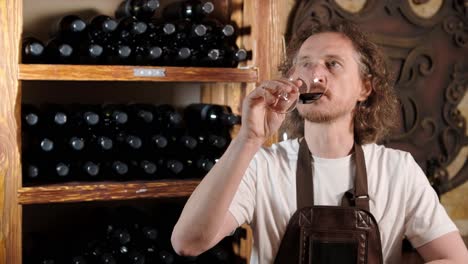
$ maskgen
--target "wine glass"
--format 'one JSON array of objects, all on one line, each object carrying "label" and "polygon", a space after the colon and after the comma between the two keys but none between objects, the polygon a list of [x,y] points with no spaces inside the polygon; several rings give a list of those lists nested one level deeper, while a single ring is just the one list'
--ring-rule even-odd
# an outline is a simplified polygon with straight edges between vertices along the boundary
[{"label": "wine glass", "polygon": [[[308,78],[290,75],[288,79],[284,80],[290,83],[289,87],[280,86],[272,87],[264,86],[264,97],[268,108],[273,111],[281,114],[285,114],[293,111],[296,107],[297,103],[310,104],[320,99],[329,87],[322,83],[323,78],[319,76],[314,76],[311,81],[306,81]],[[293,82],[300,79],[300,84],[297,88],[299,93],[298,97],[295,93],[292,87],[297,85]]]}]

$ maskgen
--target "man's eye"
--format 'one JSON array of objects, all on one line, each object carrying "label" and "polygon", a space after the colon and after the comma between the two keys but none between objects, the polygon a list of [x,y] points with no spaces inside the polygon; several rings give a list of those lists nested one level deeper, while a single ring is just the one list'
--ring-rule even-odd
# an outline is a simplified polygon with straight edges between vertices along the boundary
[{"label": "man's eye", "polygon": [[302,67],[306,68],[310,66],[310,63],[308,62],[302,62],[301,65]]},{"label": "man's eye", "polygon": [[327,67],[332,68],[337,68],[341,66],[339,62],[335,60],[330,60],[332,61],[327,62]]}]

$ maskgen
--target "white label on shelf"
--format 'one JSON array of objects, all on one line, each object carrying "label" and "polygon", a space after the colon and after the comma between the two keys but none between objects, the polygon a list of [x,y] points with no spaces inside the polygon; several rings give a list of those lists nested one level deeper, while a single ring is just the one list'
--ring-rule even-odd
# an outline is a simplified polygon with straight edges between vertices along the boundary
[{"label": "white label on shelf", "polygon": [[134,69],[134,76],[137,77],[166,77],[166,69],[162,68],[156,69],[135,68]]}]

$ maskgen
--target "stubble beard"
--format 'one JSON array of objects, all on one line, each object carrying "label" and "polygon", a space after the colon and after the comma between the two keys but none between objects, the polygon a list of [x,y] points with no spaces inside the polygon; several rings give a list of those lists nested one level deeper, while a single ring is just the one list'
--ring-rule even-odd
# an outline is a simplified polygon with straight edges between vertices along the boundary
[{"label": "stubble beard", "polygon": [[299,106],[297,110],[299,114],[303,119],[313,123],[331,123],[336,120],[348,114],[351,110],[348,109],[344,106],[342,106],[335,108],[312,110],[305,106],[304,108]]}]

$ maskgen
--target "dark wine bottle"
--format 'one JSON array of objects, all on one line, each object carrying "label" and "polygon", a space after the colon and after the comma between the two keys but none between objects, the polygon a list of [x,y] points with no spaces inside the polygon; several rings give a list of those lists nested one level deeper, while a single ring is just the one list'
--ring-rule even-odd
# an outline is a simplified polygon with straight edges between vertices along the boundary
[{"label": "dark wine bottle", "polygon": [[131,63],[132,56],[132,48],[129,46],[124,44],[120,44],[110,43],[105,46],[104,59],[105,64],[112,65],[126,65]]},{"label": "dark wine bottle", "polygon": [[39,39],[32,37],[25,37],[27,38],[23,38],[22,45],[22,62],[25,63],[44,63],[44,49],[45,49],[44,45]]},{"label": "dark wine bottle", "polygon": [[33,134],[31,133],[37,134],[38,131],[39,133],[40,125],[40,118],[41,114],[39,108],[31,104],[22,104],[21,112],[22,120],[22,131],[26,134]]},{"label": "dark wine bottle", "polygon": [[163,250],[159,252],[159,260],[161,264],[173,264],[175,260],[174,255],[167,251],[165,250]]},{"label": "dark wine bottle", "polygon": [[143,143],[142,139],[138,136],[133,134],[129,134],[124,132],[119,132],[116,136],[115,140],[118,145],[117,148],[117,152],[123,154],[123,158],[130,156],[135,156],[141,153],[140,152],[140,151],[143,147]]},{"label": "dark wine bottle", "polygon": [[48,63],[55,64],[71,64],[76,62],[77,58],[76,52],[72,45],[68,43],[68,41],[60,39],[54,38],[49,41],[45,49],[46,59]]},{"label": "dark wine bottle", "polygon": [[231,128],[235,125],[240,123],[240,117],[233,114],[231,109],[229,106],[225,106],[213,104],[191,104],[184,109],[184,119],[187,123],[188,129],[191,133],[198,134],[202,131],[209,131],[219,135],[228,135]]},{"label": "dark wine bottle", "polygon": [[202,155],[192,155],[192,156],[184,160],[184,170],[180,177],[185,178],[201,178],[205,176],[211,169],[214,165],[215,161],[209,158]]},{"label": "dark wine bottle", "polygon": [[69,107],[70,111],[69,112],[71,116],[71,127],[73,127],[73,131],[77,132],[78,131],[83,134],[86,134],[97,130],[100,123],[101,119],[99,115],[100,109],[97,105],[86,105],[76,104]]},{"label": "dark wine bottle", "polygon": [[88,138],[89,144],[88,153],[90,154],[91,158],[96,159],[102,158],[103,156],[108,155],[112,152],[114,145],[114,143],[112,139],[106,136],[102,135],[94,134],[93,132]]},{"label": "dark wine bottle", "polygon": [[124,0],[118,7],[115,13],[115,16],[117,19],[129,17],[134,17],[140,20],[147,20],[154,16],[155,11],[156,11],[160,4],[158,0]]},{"label": "dark wine bottle", "polygon": [[68,129],[69,125],[69,115],[67,110],[62,105],[58,104],[45,104],[42,106],[44,121],[44,125],[50,134],[64,136]]},{"label": "dark wine bottle", "polygon": [[94,43],[90,41],[81,41],[78,47],[79,53],[79,63],[84,64],[90,64],[94,65],[97,64],[101,64],[103,60],[104,47],[98,44]]},{"label": "dark wine bottle", "polygon": [[71,173],[70,162],[63,160],[61,161],[59,160],[53,163],[52,164],[52,171],[50,171],[51,175],[51,180],[54,182],[62,182],[69,181],[74,180],[72,179],[74,178],[70,177]]},{"label": "dark wine bottle", "polygon": [[93,18],[90,22],[88,28],[88,37],[92,43],[97,44],[103,46],[111,40],[113,34],[117,28],[118,22],[112,18],[108,16],[104,15],[98,15]]},{"label": "dark wine bottle", "polygon": [[158,19],[153,18],[148,24],[147,34],[145,40],[146,43],[150,45],[156,45],[163,46],[172,45],[173,43],[176,31],[176,27],[175,24],[166,21],[162,21]]},{"label": "dark wine bottle", "polygon": [[61,18],[60,20],[53,29],[52,34],[51,32],[51,37],[57,37],[62,39],[66,39],[75,42],[77,42],[84,38],[83,37],[86,31],[87,25],[83,19],[78,16],[74,15],[68,15]]},{"label": "dark wine bottle", "polygon": [[163,10],[162,14],[164,19],[169,20],[184,19],[188,19],[194,21],[200,20],[214,11],[214,4],[210,1],[203,2],[198,0],[187,0],[180,2],[174,2],[166,6]]},{"label": "dark wine bottle", "polygon": [[235,46],[235,43],[237,36],[236,28],[234,24],[224,24],[217,20],[213,18],[206,18],[202,20],[201,25],[203,25],[205,29],[205,33],[198,43],[195,45],[199,45],[201,49],[205,50],[214,49],[219,49],[226,46]]},{"label": "dark wine bottle", "polygon": [[181,128],[183,124],[183,120],[181,115],[178,113],[174,107],[168,104],[162,104],[155,107],[154,114],[156,115],[157,121],[159,125],[163,131],[172,130],[176,130]]},{"label": "dark wine bottle", "polygon": [[22,168],[23,182],[26,184],[35,184],[43,182],[47,179],[44,179],[45,175],[42,175],[42,170],[39,166],[40,162],[36,161],[36,162],[29,160],[23,157]]},{"label": "dark wine bottle", "polygon": [[136,177],[149,180],[153,180],[157,178],[157,166],[154,162],[147,160],[132,160],[130,161],[130,165],[132,168],[132,172],[134,172]]},{"label": "dark wine bottle", "polygon": [[81,180],[88,181],[101,180],[100,173],[101,170],[99,162],[92,161],[90,160],[85,160],[87,161],[82,161],[77,163],[76,169],[81,171],[77,172],[80,174],[76,177]]},{"label": "dark wine bottle", "polygon": [[213,49],[209,51],[214,52],[212,55],[215,62],[216,60],[216,66],[221,67],[237,67],[240,62],[242,62],[246,61],[251,58],[251,52],[246,50],[242,48],[238,48],[235,46],[224,46],[224,47],[217,49]]},{"label": "dark wine bottle", "polygon": [[225,56],[225,60],[226,58],[224,65],[226,67],[237,67],[240,62],[248,61],[251,57],[251,51],[248,51],[242,48],[238,48],[233,46],[229,46],[225,48],[226,55]]},{"label": "dark wine bottle", "polygon": [[128,122],[128,115],[125,110],[124,106],[115,104],[107,104],[102,106],[102,111],[101,115],[103,119],[102,125],[103,131],[105,131],[112,134],[125,128]]},{"label": "dark wine bottle", "polygon": [[140,21],[133,17],[128,17],[121,20],[116,31],[116,37],[114,38],[114,42],[127,45],[132,46],[144,40],[144,36],[148,28],[148,24],[142,21]]},{"label": "dark wine bottle", "polygon": [[168,140],[164,135],[160,134],[155,134],[151,136],[150,141],[151,141],[147,149],[146,150],[145,155],[149,157],[154,157],[158,158],[164,156],[167,150],[169,141]]},{"label": "dark wine bottle", "polygon": [[122,161],[118,160],[111,160],[111,161],[107,163],[108,172],[109,174],[109,178],[112,180],[130,180],[129,175],[129,169],[128,164]]},{"label": "dark wine bottle", "polygon": [[217,135],[210,133],[206,133],[208,134],[200,134],[197,138],[199,142],[199,152],[205,154],[210,157],[214,159],[216,159],[220,158],[226,149],[229,144],[231,140],[231,138],[224,135]]},{"label": "dark wine bottle", "polygon": [[159,46],[146,43],[147,44],[143,43],[144,44],[138,44],[134,46],[133,51],[134,49],[134,54],[133,61],[135,65],[146,65],[159,66],[164,64],[163,57],[163,49]]},{"label": "dark wine bottle", "polygon": [[157,165],[159,169],[159,176],[162,178],[175,178],[180,177],[181,174],[184,168],[184,164],[180,161],[175,159],[171,159],[159,158],[157,161]]}]

